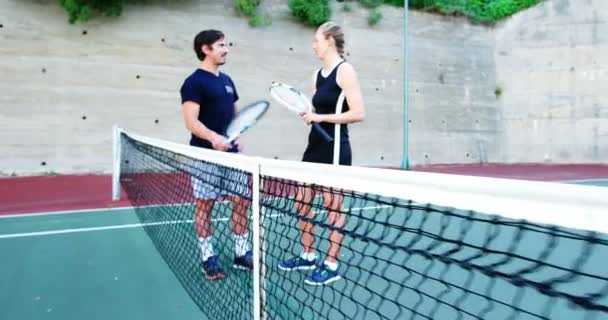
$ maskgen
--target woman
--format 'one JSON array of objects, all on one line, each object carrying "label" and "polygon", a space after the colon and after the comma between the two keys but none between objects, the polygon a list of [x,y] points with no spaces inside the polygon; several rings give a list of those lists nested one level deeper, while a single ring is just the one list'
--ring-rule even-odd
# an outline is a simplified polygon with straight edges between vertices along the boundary
[{"label": "woman", "polygon": [[[315,54],[322,62],[322,67],[313,76],[313,92],[312,103],[315,108],[315,112],[306,113],[302,116],[306,123],[317,122],[330,136],[334,137],[336,124],[340,124],[340,144],[339,165],[351,165],[352,159],[351,148],[349,140],[347,124],[361,121],[365,118],[365,113],[362,96],[356,73],[352,65],[344,60],[344,34],[341,27],[331,22],[327,22],[319,27],[314,35],[313,48]],[[286,271],[315,269],[305,280],[305,284],[322,285],[341,279],[338,269],[338,263],[337,259],[344,236],[341,232],[335,230],[330,233],[329,246],[327,258],[321,265],[317,264],[318,258],[313,249],[314,237],[314,224],[300,219],[301,241],[303,250],[301,255],[279,263],[279,268]],[[327,209],[330,224],[340,229],[345,226],[345,217],[341,212],[342,204],[344,199],[343,195],[329,192],[318,188],[300,187],[296,196],[297,210],[302,217],[313,218],[311,204],[316,194],[322,193],[324,205]],[[315,130],[311,130],[308,141],[308,145],[303,156],[303,162],[333,163],[334,143],[325,141]],[[339,103],[343,99],[342,109],[340,113],[336,113]]]}]

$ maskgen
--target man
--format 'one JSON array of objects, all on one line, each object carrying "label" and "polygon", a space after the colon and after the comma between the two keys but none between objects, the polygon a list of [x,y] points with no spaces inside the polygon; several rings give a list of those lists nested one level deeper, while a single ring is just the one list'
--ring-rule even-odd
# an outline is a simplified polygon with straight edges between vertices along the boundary
[{"label": "man", "polygon": [[[222,32],[217,30],[204,30],[194,37],[194,50],[200,62],[198,67],[184,82],[181,89],[182,108],[186,127],[191,133],[190,145],[219,151],[238,152],[239,148],[237,144],[233,146],[225,142],[226,129],[236,113],[236,103],[238,96],[234,83],[228,75],[219,71],[220,66],[225,64],[228,51]],[[243,174],[216,164],[203,163],[195,165],[200,169],[192,179],[196,203],[195,222],[203,263],[203,270],[207,279],[212,280],[221,279],[225,276],[213,249],[211,212],[216,201],[221,196],[228,195],[232,203],[232,215],[231,219],[235,248],[234,268],[252,270],[252,254],[248,242],[248,223],[247,212],[250,202],[247,198],[248,192],[249,177]]]}]

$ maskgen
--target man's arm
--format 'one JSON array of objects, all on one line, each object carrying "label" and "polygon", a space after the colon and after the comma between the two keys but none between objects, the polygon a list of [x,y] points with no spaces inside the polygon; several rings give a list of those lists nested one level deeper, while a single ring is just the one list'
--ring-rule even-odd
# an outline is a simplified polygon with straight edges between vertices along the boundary
[{"label": "man's arm", "polygon": [[213,131],[209,129],[197,119],[200,111],[200,105],[194,102],[187,101],[184,102],[182,107],[184,118],[186,128],[193,134],[197,137],[211,142],[214,149],[222,151],[227,151],[231,146],[225,143],[225,138]]}]

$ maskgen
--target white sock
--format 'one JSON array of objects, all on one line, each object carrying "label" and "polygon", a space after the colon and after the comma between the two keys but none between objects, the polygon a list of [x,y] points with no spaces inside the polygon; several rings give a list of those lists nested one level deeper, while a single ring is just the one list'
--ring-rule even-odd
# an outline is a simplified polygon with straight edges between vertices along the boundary
[{"label": "white sock", "polygon": [[213,246],[211,242],[212,237],[208,237],[206,238],[199,238],[199,245],[201,250],[202,260],[205,261],[209,258],[214,255]]},{"label": "white sock", "polygon": [[308,253],[303,251],[301,255],[302,258],[308,261],[312,261],[316,259],[316,255],[314,251]]},{"label": "white sock", "polygon": [[249,252],[248,233],[246,233],[242,235],[233,234],[235,250],[235,255],[238,257],[245,255],[248,250]]},{"label": "white sock", "polygon": [[328,268],[328,269],[332,271],[336,271],[338,267],[338,262],[330,262],[326,260],[324,263]]}]

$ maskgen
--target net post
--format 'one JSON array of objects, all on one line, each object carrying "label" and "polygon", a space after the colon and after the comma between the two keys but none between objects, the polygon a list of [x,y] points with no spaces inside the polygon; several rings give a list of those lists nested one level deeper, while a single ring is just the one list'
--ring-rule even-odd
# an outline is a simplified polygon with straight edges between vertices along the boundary
[{"label": "net post", "polygon": [[252,238],[253,252],[253,315],[253,320],[262,320],[266,318],[261,313],[262,308],[261,303],[261,284],[263,280],[262,273],[260,256],[261,252],[260,242],[262,229],[260,224],[261,220],[260,189],[261,182],[260,169],[260,162],[256,161],[252,167],[251,173],[252,175],[252,214],[253,234]]},{"label": "net post", "polygon": [[112,181],[112,200],[116,201],[120,200],[120,167],[121,159],[120,136],[122,131],[117,125],[113,125],[113,158]]}]

